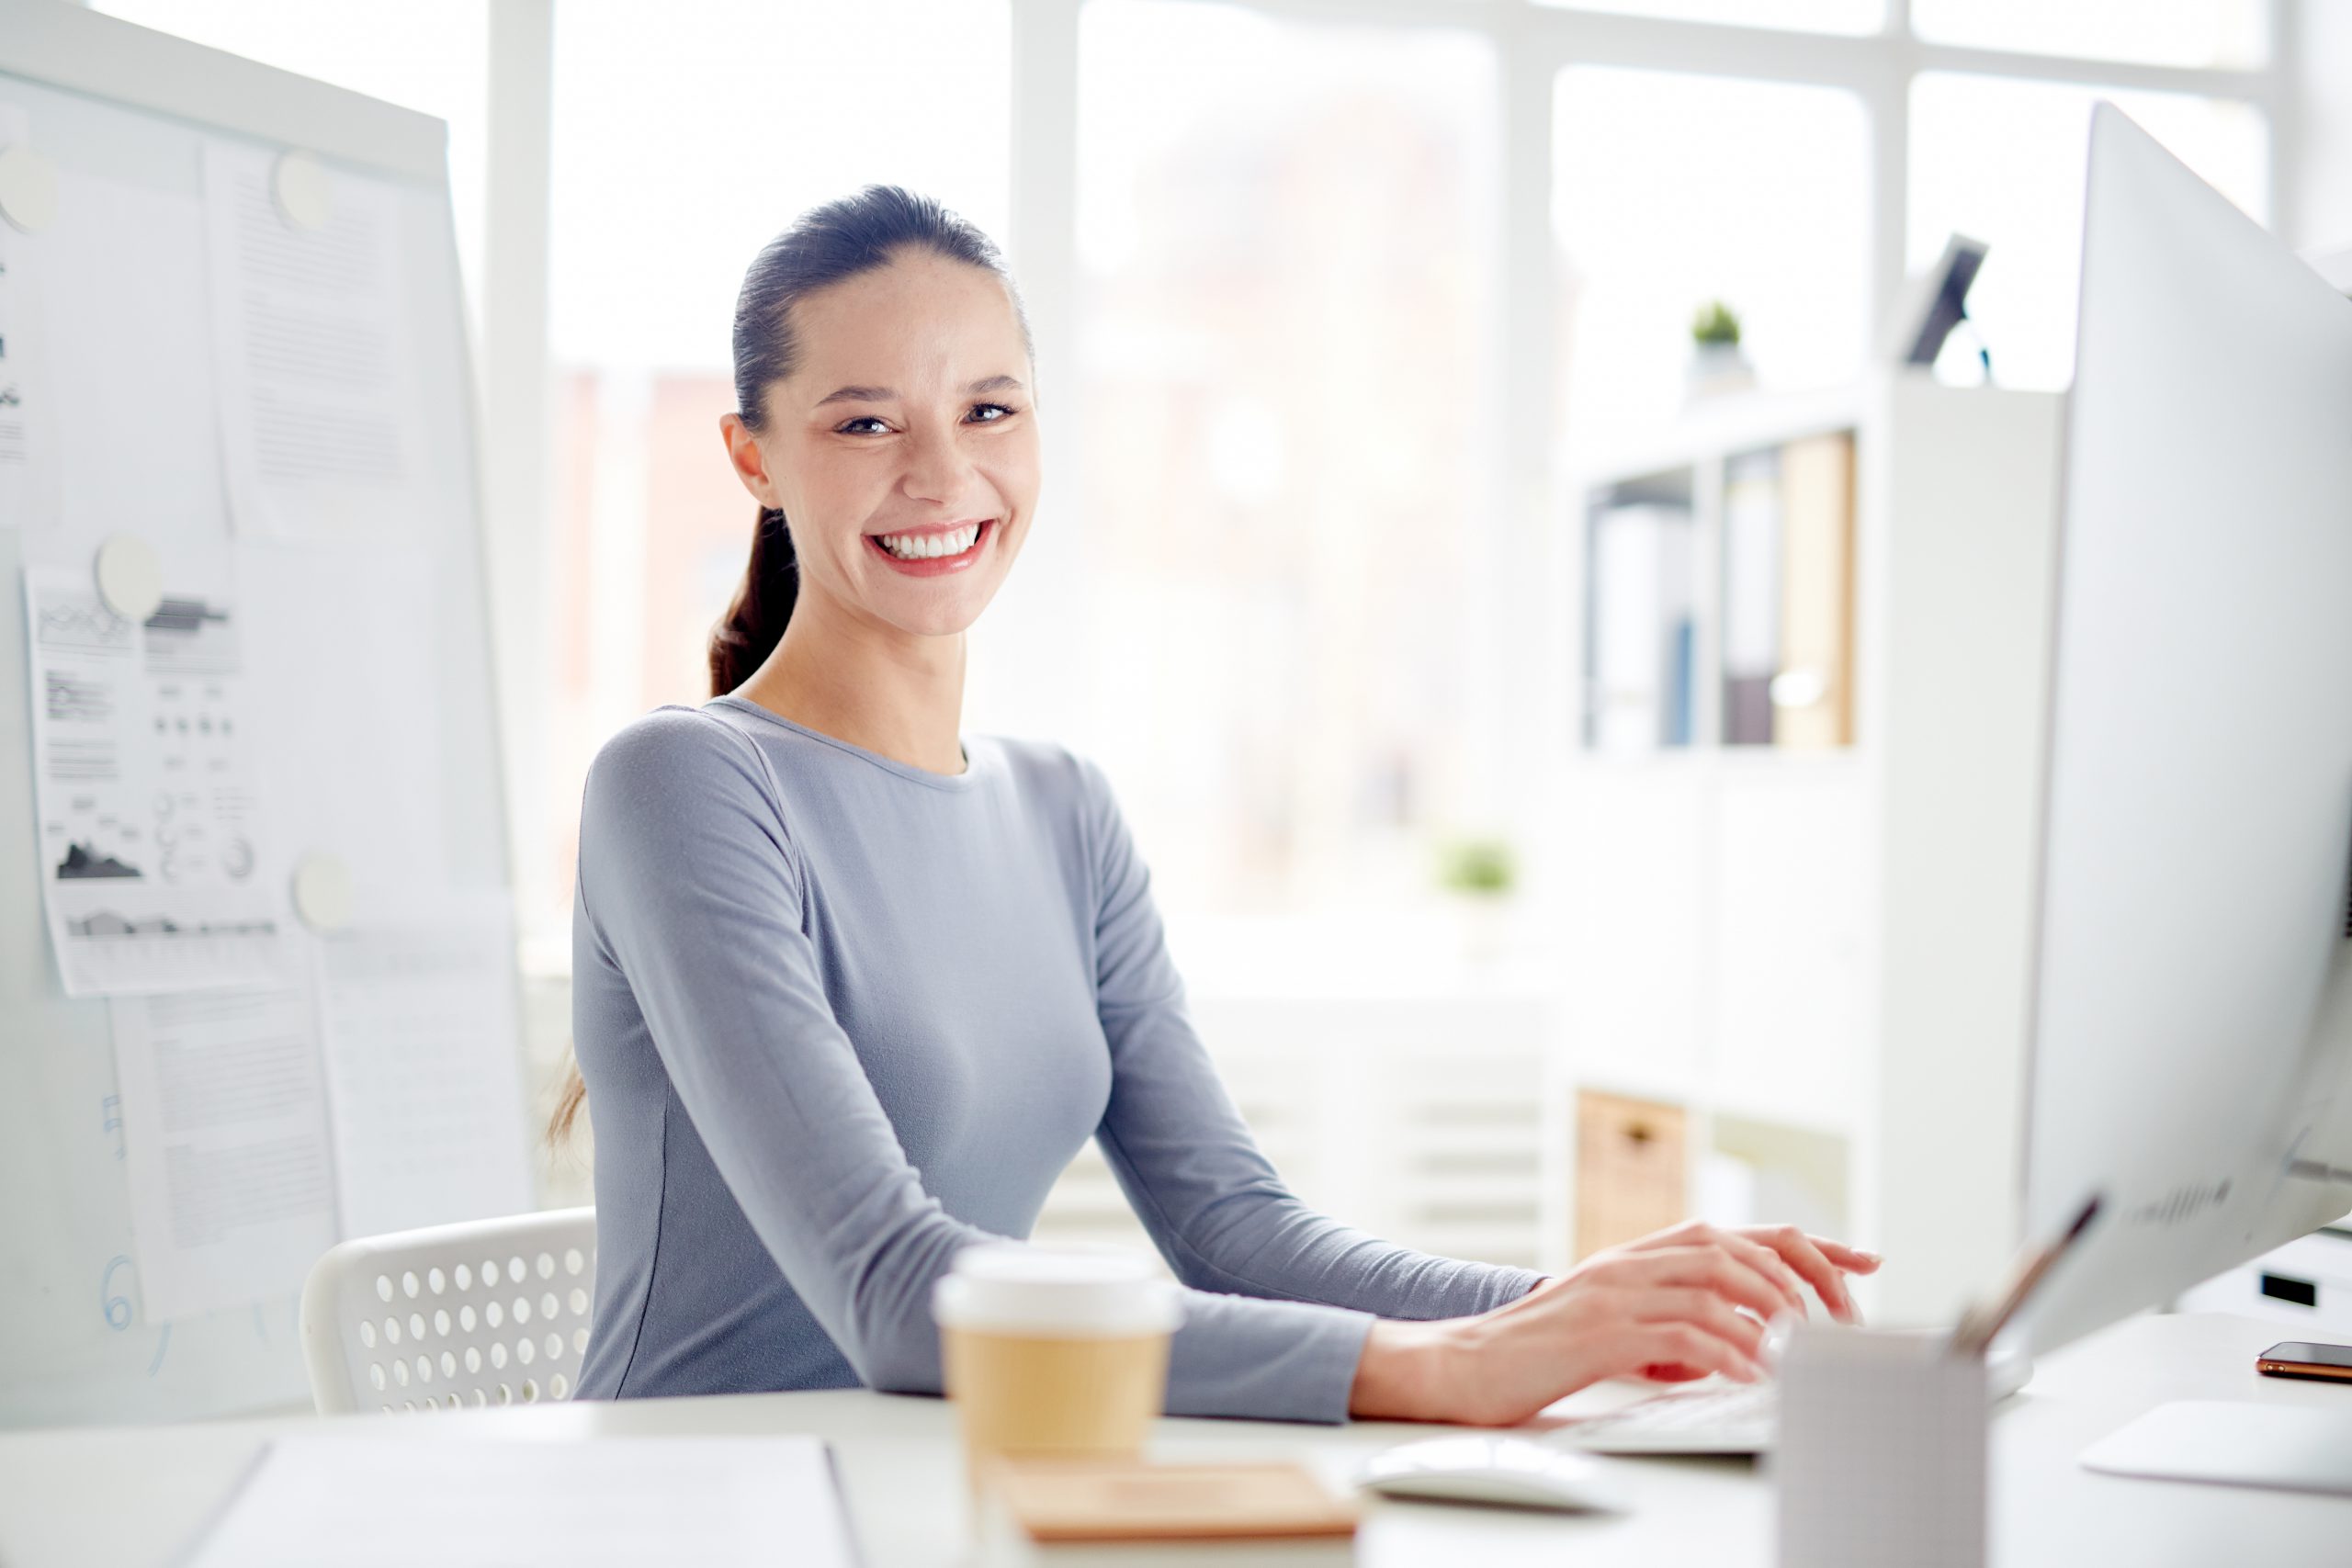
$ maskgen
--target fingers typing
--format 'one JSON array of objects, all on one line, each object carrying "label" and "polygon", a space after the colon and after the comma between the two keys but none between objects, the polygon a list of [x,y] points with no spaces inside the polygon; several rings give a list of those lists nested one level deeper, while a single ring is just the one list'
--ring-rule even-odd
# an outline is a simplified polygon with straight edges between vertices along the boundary
[{"label": "fingers typing", "polygon": [[1776,1251],[1795,1271],[1811,1283],[1833,1316],[1843,1322],[1858,1323],[1860,1316],[1846,1286],[1842,1270],[1831,1261],[1808,1235],[1793,1226],[1770,1227],[1755,1237]]},{"label": "fingers typing", "polygon": [[1752,1363],[1759,1363],[1765,1327],[1757,1318],[1741,1314],[1705,1290],[1679,1288],[1655,1292],[1648,1297],[1642,1315],[1652,1321],[1683,1322],[1702,1328],[1732,1346]]}]

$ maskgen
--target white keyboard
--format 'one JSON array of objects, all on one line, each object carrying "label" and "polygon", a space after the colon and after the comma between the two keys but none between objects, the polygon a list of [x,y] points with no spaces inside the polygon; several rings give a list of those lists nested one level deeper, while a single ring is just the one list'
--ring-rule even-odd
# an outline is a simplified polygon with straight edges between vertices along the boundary
[{"label": "white keyboard", "polygon": [[1588,1451],[1623,1454],[1754,1454],[1771,1449],[1777,1426],[1777,1388],[1767,1382],[1752,1384],[1712,1383],[1706,1387],[1668,1392],[1606,1414],[1583,1419],[1549,1435],[1557,1443]]},{"label": "white keyboard", "polygon": [[[1773,1449],[1777,1431],[1777,1384],[1771,1382],[1744,1384],[1712,1379],[1703,1383],[1664,1393],[1607,1413],[1578,1420],[1547,1434],[1547,1441],[1585,1451],[1617,1454],[1760,1454]],[[1988,1358],[1987,1397],[1996,1402],[2019,1390],[2031,1376],[2031,1359],[2006,1346]]]}]

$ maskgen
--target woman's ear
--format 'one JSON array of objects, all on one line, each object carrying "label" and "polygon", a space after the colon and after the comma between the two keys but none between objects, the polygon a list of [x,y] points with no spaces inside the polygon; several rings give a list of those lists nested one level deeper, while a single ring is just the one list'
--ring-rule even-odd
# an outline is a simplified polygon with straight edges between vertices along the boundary
[{"label": "woman's ear", "polygon": [[731,465],[747,491],[763,507],[778,506],[764,456],[752,432],[738,412],[729,412],[721,416],[719,426]]}]

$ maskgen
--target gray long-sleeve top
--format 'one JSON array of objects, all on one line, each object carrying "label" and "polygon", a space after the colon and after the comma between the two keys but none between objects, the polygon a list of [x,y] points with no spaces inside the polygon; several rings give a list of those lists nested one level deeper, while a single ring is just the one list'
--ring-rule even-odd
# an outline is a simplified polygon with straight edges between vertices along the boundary
[{"label": "gray long-sleeve top", "polygon": [[1166,1397],[1170,1413],[1340,1421],[1372,1315],[1423,1319],[1478,1313],[1526,1292],[1539,1277],[1525,1270],[1441,1258],[1386,1243],[1306,1209],[1256,1148],[1191,1025],[1142,863],[1099,766],[1058,745],[967,734],[963,773],[937,774],[859,749],[732,696],[645,714],[600,749],[584,786],[574,913],[573,1031],[594,1134],[599,1251],[593,1328],[578,1392],[605,1397],[854,1386],[935,1393],[942,1381],[930,1289],[964,1246],[1028,1234],[1056,1178],[1091,1134],[1185,1292]]}]

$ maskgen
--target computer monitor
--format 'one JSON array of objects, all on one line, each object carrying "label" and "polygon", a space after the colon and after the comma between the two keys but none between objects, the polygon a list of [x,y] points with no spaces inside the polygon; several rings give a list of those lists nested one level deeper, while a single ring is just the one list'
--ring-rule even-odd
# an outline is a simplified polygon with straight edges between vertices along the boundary
[{"label": "computer monitor", "polygon": [[2352,1211],[2352,1186],[2312,1174],[2321,1166],[2352,1167],[2352,303],[2110,105],[2093,112],[2075,382],[2067,411],[2030,1038],[2024,1222],[2029,1239],[2054,1234],[2095,1190],[2105,1205],[2080,1247],[2050,1274],[2019,1325],[2037,1354],[2143,1307]]}]

